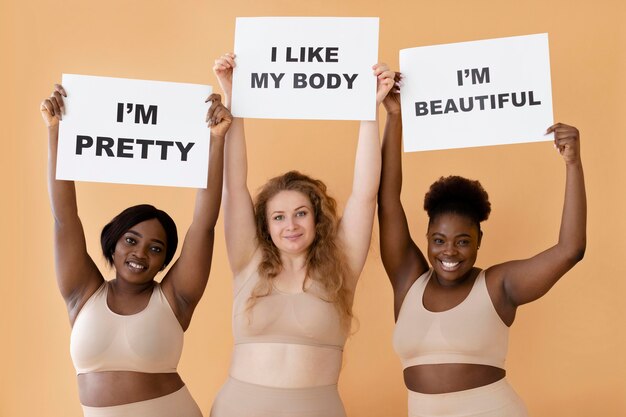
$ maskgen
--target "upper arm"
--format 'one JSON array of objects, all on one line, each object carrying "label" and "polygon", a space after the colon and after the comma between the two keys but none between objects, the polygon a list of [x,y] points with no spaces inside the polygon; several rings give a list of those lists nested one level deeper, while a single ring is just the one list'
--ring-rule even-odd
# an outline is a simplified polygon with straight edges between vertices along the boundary
[{"label": "upper arm", "polygon": [[501,278],[502,288],[509,302],[515,307],[536,300],[542,296],[568,271],[580,260],[556,245],[528,259],[507,262],[490,268],[491,273]]},{"label": "upper arm", "polygon": [[161,282],[164,293],[172,296],[175,312],[185,331],[190,322],[194,310],[203,295],[209,276],[211,266],[214,241],[214,229],[194,228],[192,224],[187,232],[180,255]]},{"label": "upper arm", "polygon": [[352,284],[355,285],[362,270],[364,265],[370,248],[374,213],[375,207],[375,202],[364,202],[353,196],[348,199],[342,218],[339,223],[338,236],[341,246],[344,250],[353,281]]},{"label": "upper arm", "polygon": [[244,268],[250,261],[256,247],[256,224],[252,199],[247,186],[247,157],[243,123],[243,119],[235,118],[227,135],[225,150],[225,159],[223,205],[225,234],[226,246],[231,269],[235,275]]},{"label": "upper arm", "polygon": [[395,205],[389,202],[379,205],[378,211],[380,235],[380,246],[382,262],[396,295],[403,299],[406,293],[416,279],[428,269],[428,262],[419,248],[411,238],[406,217],[399,198]]},{"label": "upper arm", "polygon": [[67,221],[63,222],[55,221],[54,232],[55,264],[57,283],[62,296],[66,304],[72,324],[84,302],[97,290],[104,280],[100,272],[90,256],[88,255],[82,225],[77,216],[74,221]]}]

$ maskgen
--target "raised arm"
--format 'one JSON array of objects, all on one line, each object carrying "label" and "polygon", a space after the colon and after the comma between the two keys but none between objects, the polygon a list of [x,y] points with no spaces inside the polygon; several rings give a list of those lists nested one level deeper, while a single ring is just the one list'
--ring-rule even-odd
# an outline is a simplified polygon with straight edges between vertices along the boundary
[{"label": "raised arm", "polygon": [[[383,264],[394,290],[394,301],[396,318],[406,293],[417,278],[428,269],[428,263],[420,250],[411,238],[407,220],[401,201],[402,175],[401,141],[402,135],[402,121],[399,88],[393,88],[382,103],[387,111],[387,118],[383,137],[382,154],[382,168],[380,186],[378,193],[378,213],[380,237],[380,247]],[[400,82],[398,74],[395,81]]]},{"label": "raised arm", "polygon": [[353,279],[350,285],[355,286],[364,265],[370,245],[373,222],[376,204],[376,197],[379,185],[381,164],[378,113],[378,107],[393,85],[394,81],[394,73],[384,64],[378,64],[373,67],[374,74],[377,78],[376,121],[361,121],[355,160],[355,164],[352,191],[345,208],[339,227],[339,238],[346,252]]},{"label": "raised arm", "polygon": [[75,186],[73,181],[56,180],[56,170],[59,133],[59,122],[64,112],[64,105],[63,98],[68,96],[61,85],[56,84],[54,92],[40,104],[40,111],[48,129],[49,152],[48,157],[48,186],[54,223],[54,241],[56,274],[58,287],[66,303],[72,325],[78,312],[86,300],[103,283],[103,277],[90,257],[87,252],[83,228],[78,213]]},{"label": "raised arm", "polygon": [[[256,226],[252,200],[247,185],[247,158],[243,119],[235,117],[227,136],[225,151],[224,187],[223,198],[225,237],[228,256],[231,269],[235,276],[248,264],[257,246],[256,241]],[[225,105],[230,108],[231,104],[232,82],[232,76],[235,65],[235,56],[231,54],[226,54],[215,60],[214,70],[225,96]]]},{"label": "raised arm", "polygon": [[548,128],[548,132],[554,132],[554,140],[555,146],[564,159],[566,172],[565,196],[558,241],[556,245],[529,259],[509,262],[489,268],[495,277],[500,277],[504,292],[510,303],[515,307],[536,300],[542,296],[569,270],[583,258],[586,246],[586,200],[583,170],[580,153],[579,131],[574,127],[559,123]]},{"label": "raised arm", "polygon": [[228,109],[221,104],[221,97],[217,94],[213,94],[206,99],[212,102],[207,114],[207,121],[210,129],[209,165],[207,183],[207,188],[197,190],[193,220],[187,232],[182,248],[180,257],[172,267],[162,281],[163,290],[167,293],[172,295],[175,302],[175,310],[183,329],[187,328],[194,310],[201,298],[207,283],[211,266],[214,241],[214,232],[220,209],[223,177],[225,135],[231,125],[232,117]]}]

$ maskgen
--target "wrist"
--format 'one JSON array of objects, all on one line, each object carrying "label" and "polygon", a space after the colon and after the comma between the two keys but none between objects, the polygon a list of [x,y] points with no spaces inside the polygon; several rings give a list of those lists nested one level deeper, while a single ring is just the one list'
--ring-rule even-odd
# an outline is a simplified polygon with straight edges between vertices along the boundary
[{"label": "wrist", "polygon": [[215,141],[220,142],[224,142],[225,140],[225,133],[222,135],[211,133],[210,136],[211,142]]},{"label": "wrist", "polygon": [[581,157],[579,157],[574,160],[568,161],[566,161],[566,167],[569,168],[577,168],[582,167],[582,162],[580,158]]},{"label": "wrist", "polygon": [[59,125],[57,124],[55,125],[47,126],[48,134],[49,137],[52,138],[58,138],[59,129]]}]

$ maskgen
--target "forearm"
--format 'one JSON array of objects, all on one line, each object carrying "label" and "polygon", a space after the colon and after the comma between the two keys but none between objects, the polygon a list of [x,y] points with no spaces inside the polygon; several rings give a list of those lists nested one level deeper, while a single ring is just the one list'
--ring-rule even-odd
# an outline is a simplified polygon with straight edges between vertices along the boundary
[{"label": "forearm", "polygon": [[247,189],[247,154],[244,129],[244,123],[242,118],[234,118],[231,126],[228,132],[225,147],[225,161],[224,178],[225,192],[230,193],[243,189]]},{"label": "forearm", "polygon": [[75,186],[73,181],[57,180],[56,177],[57,159],[58,139],[58,126],[48,127],[49,154],[48,152],[48,187],[52,212],[58,226],[70,220],[76,220],[78,216],[77,204]]},{"label": "forearm", "polygon": [[391,203],[395,205],[400,199],[402,184],[402,160],[401,156],[402,152],[401,146],[402,128],[401,117],[400,113],[388,113],[383,137],[382,154],[382,165],[381,180],[378,198],[380,207]]},{"label": "forearm", "polygon": [[208,230],[213,230],[218,219],[221,202],[223,178],[225,138],[212,135],[210,141],[208,175],[206,188],[197,190],[193,224]]},{"label": "forearm", "polygon": [[373,200],[375,201],[380,181],[381,160],[378,117],[375,121],[362,121],[360,125],[358,143],[356,152],[354,174],[352,195],[356,197],[360,200]]},{"label": "forearm", "polygon": [[568,254],[573,257],[576,261],[582,259],[586,246],[586,216],[587,212],[586,201],[586,196],[582,163],[580,160],[576,162],[566,164],[566,179],[565,196],[559,238],[559,246],[567,250]]}]

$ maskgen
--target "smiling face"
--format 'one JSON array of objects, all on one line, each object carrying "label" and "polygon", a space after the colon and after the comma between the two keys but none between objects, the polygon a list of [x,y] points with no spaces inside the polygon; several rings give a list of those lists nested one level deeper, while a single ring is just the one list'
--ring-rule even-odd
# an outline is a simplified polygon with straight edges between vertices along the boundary
[{"label": "smiling face", "polygon": [[278,193],[267,202],[266,213],[268,231],[275,246],[283,253],[294,255],[306,253],[315,238],[316,231],[315,226],[314,211],[310,199],[304,194],[297,191],[286,190]]},{"label": "smiling face", "polygon": [[113,263],[116,270],[117,277],[133,283],[145,283],[151,281],[162,268],[165,262],[167,237],[164,229],[160,222],[156,219],[151,219],[139,223],[133,226],[122,235],[117,241],[113,255]]},{"label": "smiling face", "polygon": [[468,217],[452,213],[442,213],[430,221],[427,235],[428,241],[428,258],[440,283],[454,285],[463,281],[468,275],[475,263],[481,238],[481,233],[476,223]]}]

